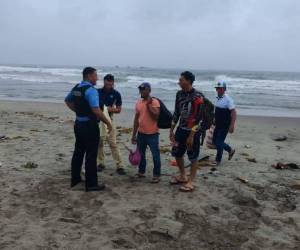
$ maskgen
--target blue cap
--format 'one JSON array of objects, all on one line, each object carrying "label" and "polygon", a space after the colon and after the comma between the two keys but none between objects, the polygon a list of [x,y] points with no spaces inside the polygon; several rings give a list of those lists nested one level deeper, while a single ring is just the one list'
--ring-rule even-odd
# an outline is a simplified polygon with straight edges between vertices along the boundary
[{"label": "blue cap", "polygon": [[152,89],[151,88],[151,87],[150,83],[146,82],[143,82],[142,84],[138,86],[139,89],[144,88]]}]

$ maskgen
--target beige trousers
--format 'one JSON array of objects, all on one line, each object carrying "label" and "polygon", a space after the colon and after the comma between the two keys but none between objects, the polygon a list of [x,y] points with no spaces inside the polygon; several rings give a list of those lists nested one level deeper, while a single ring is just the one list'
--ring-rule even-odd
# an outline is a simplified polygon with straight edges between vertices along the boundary
[{"label": "beige trousers", "polygon": [[119,149],[117,143],[116,136],[117,138],[117,132],[115,124],[113,118],[111,118],[111,121],[113,129],[112,129],[111,133],[104,136],[102,137],[100,134],[100,140],[98,150],[98,164],[104,164],[105,157],[104,150],[104,143],[106,142],[108,143],[111,150],[112,156],[115,162],[117,167],[122,167],[122,160]]}]

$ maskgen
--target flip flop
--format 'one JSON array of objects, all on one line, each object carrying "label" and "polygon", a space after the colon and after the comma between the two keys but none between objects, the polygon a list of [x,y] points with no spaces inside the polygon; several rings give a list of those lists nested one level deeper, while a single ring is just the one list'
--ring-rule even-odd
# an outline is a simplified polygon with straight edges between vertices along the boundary
[{"label": "flip flop", "polygon": [[228,159],[229,160],[231,160],[235,153],[235,149],[233,149],[230,153]]},{"label": "flip flop", "polygon": [[172,177],[172,178],[170,182],[169,181],[170,185],[175,185],[184,184],[188,182],[187,180],[183,181],[179,178],[181,177],[176,176]]},{"label": "flip flop", "polygon": [[179,190],[179,191],[184,192],[193,192],[194,191],[194,187],[192,185],[191,187],[189,186],[184,185],[180,187]]}]

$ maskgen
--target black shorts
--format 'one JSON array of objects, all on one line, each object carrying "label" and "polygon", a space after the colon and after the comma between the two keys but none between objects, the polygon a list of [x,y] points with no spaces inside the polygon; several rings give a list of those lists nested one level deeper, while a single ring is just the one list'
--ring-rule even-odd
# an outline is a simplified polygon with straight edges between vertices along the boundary
[{"label": "black shorts", "polygon": [[192,162],[197,161],[200,153],[200,145],[201,135],[201,131],[197,131],[194,136],[194,138],[193,145],[191,150],[187,150],[187,148],[186,142],[191,131],[182,129],[183,128],[177,128],[175,135],[175,139],[177,143],[177,145],[172,147],[172,156],[176,158],[180,158],[184,156],[185,152],[187,151],[188,159]]}]

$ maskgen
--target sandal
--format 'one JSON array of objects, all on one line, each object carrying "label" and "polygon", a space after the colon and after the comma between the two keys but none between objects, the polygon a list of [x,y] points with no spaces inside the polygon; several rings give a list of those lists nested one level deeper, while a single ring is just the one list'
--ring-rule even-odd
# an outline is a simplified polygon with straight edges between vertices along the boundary
[{"label": "sandal", "polygon": [[189,180],[185,180],[183,181],[180,176],[175,176],[173,177],[172,178],[170,182],[170,186],[171,185],[186,184],[188,181]]},{"label": "sandal", "polygon": [[194,191],[194,186],[192,185],[190,186],[186,185],[182,185],[179,189],[179,191],[184,192],[190,192]]},{"label": "sandal", "polygon": [[160,178],[158,177],[153,177],[151,181],[152,184],[156,184],[160,182]]}]

